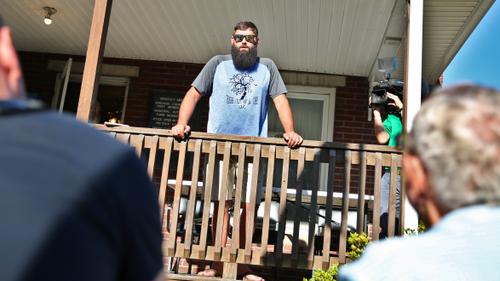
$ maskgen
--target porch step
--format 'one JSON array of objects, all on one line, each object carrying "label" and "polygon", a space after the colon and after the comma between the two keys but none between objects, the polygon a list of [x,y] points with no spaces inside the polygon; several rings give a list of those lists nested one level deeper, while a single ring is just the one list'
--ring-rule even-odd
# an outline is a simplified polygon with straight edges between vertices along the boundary
[{"label": "porch step", "polygon": [[166,273],[165,275],[166,279],[164,280],[175,281],[236,281],[239,279],[230,279],[218,277],[209,277],[201,276],[186,274],[182,274]]}]

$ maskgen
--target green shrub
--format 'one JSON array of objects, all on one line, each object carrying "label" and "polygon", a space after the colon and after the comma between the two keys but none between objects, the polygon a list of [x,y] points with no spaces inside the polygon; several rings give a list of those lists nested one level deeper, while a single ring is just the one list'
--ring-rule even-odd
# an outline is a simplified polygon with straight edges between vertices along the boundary
[{"label": "green shrub", "polygon": [[417,230],[409,228],[406,228],[404,231],[405,235],[412,236],[410,235],[415,235],[426,232],[427,229],[425,225],[421,220],[418,225],[418,226]]},{"label": "green shrub", "polygon": [[404,231],[404,234],[408,236],[412,236],[417,234],[417,231],[414,229],[410,228],[406,228]]},{"label": "green shrub", "polygon": [[420,221],[418,225],[418,233],[423,233],[427,231],[427,228],[425,224],[421,221]]},{"label": "green shrub", "polygon": [[338,271],[339,267],[339,265],[337,264],[333,264],[327,271],[320,269],[314,270],[313,277],[309,279],[303,278],[303,281],[336,281],[336,275]]},{"label": "green shrub", "polygon": [[348,259],[354,260],[358,259],[361,255],[366,246],[369,242],[369,238],[366,233],[361,233],[351,232],[348,239],[349,251],[346,255],[350,258]]},{"label": "green shrub", "polygon": [[[350,251],[347,253],[348,259],[354,260],[360,257],[362,253],[369,241],[368,235],[364,233],[359,234],[355,232],[351,232],[348,239],[348,243]],[[303,281],[336,281],[336,275],[339,269],[340,265],[339,264],[335,264],[326,271],[321,269],[314,270],[312,278],[308,279],[303,277]]]}]

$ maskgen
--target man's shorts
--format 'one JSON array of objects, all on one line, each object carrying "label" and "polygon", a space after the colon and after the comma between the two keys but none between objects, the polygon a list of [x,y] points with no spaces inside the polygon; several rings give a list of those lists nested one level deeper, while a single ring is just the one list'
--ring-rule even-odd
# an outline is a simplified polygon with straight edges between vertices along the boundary
[{"label": "man's shorts", "polygon": [[[384,171],[383,175],[381,179],[381,192],[380,211],[380,215],[383,215],[384,213],[388,213],[389,203],[390,183],[391,175],[390,171]],[[400,214],[400,200],[401,202],[400,193],[400,177],[398,174],[396,181],[396,217],[399,218]]]},{"label": "man's shorts", "polygon": [[[226,193],[225,200],[232,200],[235,194],[236,188],[236,179],[238,168],[238,161],[237,157],[231,157],[229,165]],[[223,172],[223,160],[216,160],[215,163],[211,197],[211,201],[220,201],[220,194]],[[241,202],[246,203],[250,203],[252,177],[253,173],[253,163],[245,163],[246,169],[243,174],[242,197]],[[265,177],[267,173],[267,159],[261,159],[260,162],[259,174],[256,193],[256,204],[260,203],[265,187]],[[208,176],[208,163],[205,172],[205,187],[207,186]]]}]

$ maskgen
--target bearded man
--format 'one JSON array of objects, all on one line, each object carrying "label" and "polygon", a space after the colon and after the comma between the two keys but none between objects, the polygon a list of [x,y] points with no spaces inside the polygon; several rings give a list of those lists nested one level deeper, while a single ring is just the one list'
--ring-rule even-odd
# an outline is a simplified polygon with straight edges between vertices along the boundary
[{"label": "bearded man", "polygon": [[[243,21],[235,25],[231,39],[231,55],[218,55],[209,60],[192,84],[181,104],[177,123],[172,129],[172,133],[179,138],[184,138],[191,130],[188,122],[199,100],[203,97],[209,97],[209,115],[207,133],[230,134],[248,136],[267,137],[269,96],[272,99],[285,132],[283,136],[289,147],[294,148],[300,146],[303,139],[294,129],[292,112],[286,96],[287,90],[275,64],[271,59],[257,57],[257,48],[259,41],[257,28],[253,22]],[[256,210],[250,210],[250,196],[249,181],[242,199],[244,203],[240,231],[240,246],[244,245],[245,237],[245,217],[247,213]],[[222,245],[225,245],[227,237],[227,226],[230,194],[221,196],[226,198]],[[217,176],[222,176],[215,172],[212,194],[212,199],[218,207],[219,195],[219,185]],[[232,160],[227,190],[231,190],[233,186],[236,163]],[[203,271],[211,276],[220,274],[220,270]],[[259,202],[263,187],[259,187],[257,193],[257,202]],[[264,280],[255,276],[248,275],[246,279],[255,280]],[[247,171],[251,173],[251,163],[249,163]],[[216,206],[214,217],[216,219],[218,210]],[[212,226],[216,225],[215,219]]]}]

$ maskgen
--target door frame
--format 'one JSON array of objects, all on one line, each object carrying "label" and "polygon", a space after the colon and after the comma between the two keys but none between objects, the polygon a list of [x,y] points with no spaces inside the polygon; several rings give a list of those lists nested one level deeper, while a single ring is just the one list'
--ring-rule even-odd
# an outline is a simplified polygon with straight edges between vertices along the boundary
[{"label": "door frame", "polygon": [[[336,88],[292,85],[287,85],[288,92],[286,96],[290,99],[315,100],[323,101],[323,109],[321,135],[321,141],[333,141],[333,137],[335,116],[335,110]],[[328,182],[328,168],[326,165],[320,164],[320,178],[318,190],[322,190],[326,191],[326,187]]]},{"label": "door frame", "polygon": [[[130,85],[130,77],[106,76],[101,76],[99,81],[99,85],[116,86],[121,86],[125,87],[121,118],[122,122],[124,122]],[[66,89],[68,82],[72,82],[81,83],[83,75],[79,73],[70,74],[70,72],[66,79],[70,81],[64,81]],[[61,99],[58,104],[55,105],[58,109],[60,107],[62,113],[63,105],[60,103],[64,101]],[[60,89],[61,85],[56,82],[56,93],[58,88]],[[59,74],[59,77],[62,77],[62,74]],[[54,108],[54,100],[53,102],[53,106]]]}]

